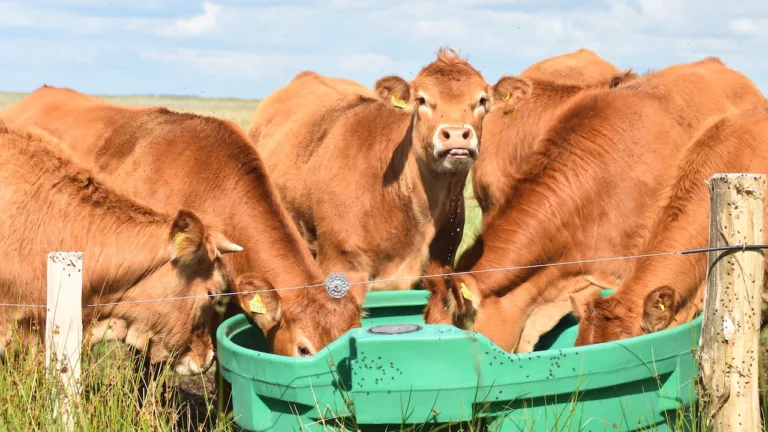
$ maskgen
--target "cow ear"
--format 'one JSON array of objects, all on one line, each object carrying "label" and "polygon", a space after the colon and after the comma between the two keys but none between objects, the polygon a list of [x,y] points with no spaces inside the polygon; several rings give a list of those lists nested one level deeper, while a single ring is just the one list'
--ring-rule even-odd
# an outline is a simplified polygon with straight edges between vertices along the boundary
[{"label": "cow ear", "polygon": [[590,315],[593,310],[594,312],[594,303],[600,299],[599,293],[595,292],[591,292],[587,295],[583,295],[580,293],[574,293],[569,295],[569,299],[572,307],[573,314],[576,319],[581,320]]},{"label": "cow ear", "polygon": [[634,80],[639,77],[633,72],[631,68],[623,72],[619,73],[612,76],[609,81],[609,88],[611,89],[616,87],[620,85]]},{"label": "cow ear", "polygon": [[204,258],[211,262],[220,254],[238,252],[244,250],[240,246],[227,239],[224,235],[213,229],[208,229],[198,216],[190,210],[180,209],[172,224],[170,233],[171,245],[171,255],[173,259],[182,264],[191,265],[196,264],[199,260]]},{"label": "cow ear", "polygon": [[171,226],[170,234],[171,248],[171,258],[181,264],[193,264],[199,259],[206,256],[212,259],[215,252],[207,249],[205,240],[207,235],[206,228],[204,224],[196,214],[186,209],[180,209],[177,214]]},{"label": "cow ear", "polygon": [[642,326],[647,333],[651,333],[665,329],[670,325],[674,317],[674,312],[676,309],[676,298],[674,289],[668,286],[664,286],[655,289],[646,295],[644,302]]},{"label": "cow ear", "polygon": [[475,280],[469,275],[465,275],[461,277],[444,276],[445,284],[450,291],[453,299],[453,310],[451,311],[454,317],[454,321],[458,321],[465,329],[469,329],[473,327],[480,301],[479,295],[477,293]]},{"label": "cow ear", "polygon": [[410,85],[402,78],[395,75],[391,75],[379,79],[375,84],[374,89],[381,100],[385,102],[391,102],[394,107],[407,111],[412,111],[412,108],[409,103],[411,98]]},{"label": "cow ear", "polygon": [[252,319],[261,330],[267,335],[272,328],[278,324],[282,316],[282,310],[279,296],[272,286],[265,281],[241,276],[236,281],[237,287],[237,291],[243,293],[237,295],[239,305]]},{"label": "cow ear", "polygon": [[505,113],[514,109],[516,105],[530,96],[533,88],[532,82],[523,78],[512,76],[503,76],[493,87],[492,92],[493,98],[493,102],[491,110],[503,109]]}]

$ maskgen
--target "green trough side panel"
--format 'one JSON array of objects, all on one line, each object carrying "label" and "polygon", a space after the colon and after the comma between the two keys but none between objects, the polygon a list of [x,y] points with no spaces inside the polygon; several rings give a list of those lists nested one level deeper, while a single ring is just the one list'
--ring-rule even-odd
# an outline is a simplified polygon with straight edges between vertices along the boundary
[{"label": "green trough side panel", "polygon": [[291,358],[267,354],[264,336],[243,314],[225,321],[218,329],[218,356],[224,377],[232,384],[235,422],[248,431],[400,430],[401,426],[469,422],[489,431],[691,430],[690,406],[696,402],[694,382],[699,370],[693,353],[701,332],[701,317],[672,329],[620,341],[574,348],[578,322],[569,314],[539,342],[534,353],[508,354],[479,333],[465,331],[449,325],[425,325],[421,316],[430,292],[420,290],[369,293],[363,306],[368,312],[361,329],[351,330],[311,358]]}]

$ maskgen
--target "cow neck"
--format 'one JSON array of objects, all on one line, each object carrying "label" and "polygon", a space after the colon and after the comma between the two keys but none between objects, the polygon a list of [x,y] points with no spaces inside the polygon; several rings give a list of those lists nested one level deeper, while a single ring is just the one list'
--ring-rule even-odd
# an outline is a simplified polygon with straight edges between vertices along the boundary
[{"label": "cow neck", "polygon": [[241,252],[223,257],[225,264],[233,269],[236,275],[255,274],[260,279],[264,279],[275,288],[283,288],[321,283],[324,275],[311,256],[308,248],[303,241],[295,224],[286,211],[270,180],[264,173],[264,167],[260,160],[256,163],[244,164],[244,169],[249,172],[238,182],[233,195],[227,195],[222,206],[231,206],[231,196],[238,196],[237,206],[231,209],[226,225],[223,229],[226,235],[245,249]]},{"label": "cow neck", "polygon": [[[675,303],[675,313],[693,306],[699,290],[704,282],[707,265],[707,255],[702,253],[687,255],[670,255],[641,258],[631,268],[614,295],[626,307],[628,316],[623,317],[625,320],[638,317],[642,315],[645,298],[652,290],[665,286],[672,288],[676,292]],[[665,247],[664,251],[673,250]]]},{"label": "cow neck", "polygon": [[[581,249],[593,252],[595,248],[584,249],[579,233],[595,231],[602,202],[589,195],[601,178],[592,178],[590,169],[586,169],[578,176],[570,176],[565,173],[579,171],[576,165],[563,169],[565,163],[560,145],[546,136],[546,126],[537,136],[520,166],[525,168],[518,173],[509,173],[512,180],[502,203],[484,217],[484,228],[480,237],[457,266],[457,270],[481,270],[549,264],[563,261],[593,259],[601,256],[584,256]],[[503,296],[516,287],[524,283],[537,293],[534,297],[545,301],[557,287],[553,282],[576,271],[586,271],[591,264],[529,268],[488,272],[473,274],[483,295]],[[538,80],[533,87],[538,89],[538,108],[550,103],[562,105],[552,115],[556,116],[594,91],[599,92],[608,83],[591,86],[566,85]],[[580,158],[574,158],[575,163],[579,164]]]},{"label": "cow neck", "polygon": [[[481,240],[475,243],[473,250],[467,254],[468,259],[477,254],[482,254],[470,269],[472,271],[538,265],[561,261],[565,256],[564,251],[573,248],[573,239],[567,235],[568,225],[563,218],[572,213],[564,207],[554,207],[561,202],[552,202],[547,206],[530,205],[525,202],[530,200],[519,200],[512,208],[500,212],[484,231]],[[532,278],[542,271],[552,274],[558,270],[554,267],[547,272],[545,268],[528,268],[476,273],[472,275],[484,297],[493,295],[502,296],[515,287],[526,282],[532,282]],[[464,265],[460,265],[458,270],[462,272]],[[535,196],[540,194],[530,193]]]},{"label": "cow neck", "polygon": [[[77,223],[81,218],[77,216],[69,217],[69,228],[58,233],[65,236],[64,241],[68,244],[83,244],[84,258],[83,282],[84,290],[83,295],[84,301],[97,301],[101,303],[116,301],[128,294],[135,285],[170,262],[170,220],[143,221],[124,217],[111,217],[104,215],[96,221],[83,226]],[[107,235],[99,235],[93,233],[110,233]]]},{"label": "cow neck", "polygon": [[91,299],[103,292],[109,295],[126,290],[170,260],[170,217],[156,213],[105,187],[87,171],[75,165],[39,135],[23,136],[5,143],[3,157],[18,158],[36,169],[23,171],[18,181],[25,183],[28,197],[40,199],[29,199],[21,210],[28,218],[19,225],[29,227],[31,237],[27,241],[46,252],[58,250],[78,250],[83,252],[83,299]]},{"label": "cow neck", "polygon": [[[659,287],[668,286],[675,290],[678,309],[694,299],[696,292],[704,281],[707,267],[707,254],[702,253],[683,255],[664,255],[639,258],[632,263],[628,273],[622,282],[616,294],[626,303],[632,305],[632,310],[641,311],[646,294]],[[708,215],[706,211],[699,211],[708,207],[706,186],[703,181],[698,182],[702,176],[691,176],[684,179],[686,183],[677,194],[671,196],[660,217],[656,222],[643,250],[643,254],[661,253],[703,247],[708,244],[707,230],[696,229],[708,225]]]},{"label": "cow neck", "polygon": [[[593,86],[566,85],[550,81],[534,79],[532,94],[515,108],[514,113],[497,111],[490,113],[483,125],[483,146],[481,151],[484,155],[477,169],[485,171],[478,174],[478,179],[482,182],[486,181],[494,184],[497,190],[492,199],[502,201],[520,178],[525,169],[527,159],[534,153],[540,137],[554,120],[557,114],[584,92],[593,88],[608,87],[605,83]],[[493,215],[497,205],[483,215],[486,220]]]},{"label": "cow neck", "polygon": [[[482,296],[503,296],[524,283],[536,293],[535,298],[546,301],[556,293],[557,284],[552,283],[570,275],[589,271],[593,264],[567,265],[529,268],[529,266],[551,264],[567,261],[585,260],[602,257],[601,242],[595,243],[591,233],[597,233],[601,220],[599,215],[611,210],[602,208],[605,203],[592,197],[593,184],[600,181],[599,173],[591,173],[584,169],[580,176],[571,176],[558,167],[567,163],[558,156],[549,155],[532,161],[529,173],[517,183],[496,215],[484,228],[480,237],[457,266],[457,271],[505,269],[500,271],[489,271],[472,274]],[[569,166],[568,170],[579,170],[578,166]],[[611,263],[601,263],[601,267],[610,267]],[[518,292],[516,296],[524,295]]]},{"label": "cow neck", "polygon": [[419,180],[415,184],[421,184],[429,207],[429,216],[433,222],[438,223],[442,222],[445,217],[455,217],[459,215],[451,215],[451,209],[455,209],[455,200],[459,197],[463,198],[463,188],[468,174],[467,172],[450,174],[440,173],[436,173],[424,162],[415,159],[410,170],[410,175]]},{"label": "cow neck", "polygon": [[503,155],[501,165],[518,175],[525,167],[524,161],[535,149],[539,137],[554,120],[556,114],[568,102],[588,87],[558,84],[554,82],[534,80],[532,94],[517,107],[514,114],[498,113],[499,134],[508,145],[498,146]]}]

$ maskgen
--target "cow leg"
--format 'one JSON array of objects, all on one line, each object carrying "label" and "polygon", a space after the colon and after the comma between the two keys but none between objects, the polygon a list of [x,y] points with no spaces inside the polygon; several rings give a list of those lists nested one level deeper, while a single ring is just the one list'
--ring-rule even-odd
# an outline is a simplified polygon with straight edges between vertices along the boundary
[{"label": "cow leg", "polygon": [[520,353],[532,352],[541,336],[552,330],[560,321],[564,317],[572,312],[572,304],[569,299],[568,295],[572,293],[577,296],[592,295],[600,291],[600,287],[589,285],[580,285],[573,289],[565,291],[559,298],[554,301],[546,303],[534,309],[526,320],[518,346],[515,352]]}]

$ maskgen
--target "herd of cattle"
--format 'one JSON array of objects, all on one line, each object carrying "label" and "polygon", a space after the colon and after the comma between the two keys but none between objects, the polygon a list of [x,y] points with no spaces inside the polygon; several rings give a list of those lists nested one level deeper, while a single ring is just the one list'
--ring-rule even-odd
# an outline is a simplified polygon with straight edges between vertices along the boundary
[{"label": "herd of cattle", "polygon": [[[678,255],[551,266],[535,265],[671,251],[707,245],[709,196],[705,181],[716,172],[768,172],[768,102],[751,80],[712,57],[640,75],[618,69],[586,48],[541,61],[516,76],[503,76],[494,86],[454,50],[444,49],[411,82],[394,75],[378,79],[373,90],[349,80],[304,72],[260,102],[247,131],[226,120],[153,108],[118,106],[73,90],[45,85],[0,114],[0,252],[9,260],[0,265],[0,303],[28,305],[1,308],[0,333],[5,348],[15,327],[32,337],[45,319],[45,289],[45,253],[72,249],[84,252],[83,303],[103,305],[84,308],[83,319],[93,341],[119,340],[142,350],[155,362],[170,362],[180,375],[206,371],[214,361],[213,331],[222,318],[245,310],[263,331],[275,355],[310,356],[360,322],[362,301],[368,291],[425,288],[432,292],[424,314],[426,323],[447,323],[482,333],[508,352],[530,352],[540,336],[571,311],[580,321],[577,345],[605,342],[665,329],[689,320],[701,310],[707,254]],[[465,221],[463,188],[471,168],[474,191],[483,213],[482,233],[453,266]],[[329,297],[323,285],[326,274],[340,271],[353,283],[348,296]],[[600,298],[601,288],[617,289],[615,296]],[[180,297],[185,299],[140,303],[131,301]]]}]

